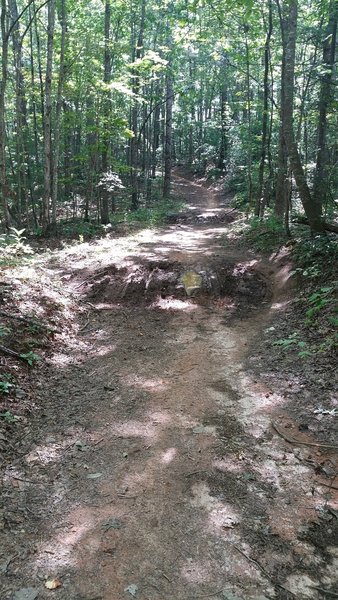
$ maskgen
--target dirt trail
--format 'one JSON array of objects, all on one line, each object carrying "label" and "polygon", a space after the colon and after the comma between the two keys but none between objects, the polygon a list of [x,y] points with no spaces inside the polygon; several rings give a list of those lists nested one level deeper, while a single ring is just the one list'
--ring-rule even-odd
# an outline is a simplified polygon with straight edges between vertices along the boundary
[{"label": "dirt trail", "polygon": [[[285,426],[282,398],[251,377],[247,369],[248,353],[254,353],[254,340],[266,325],[277,301],[284,300],[280,284],[286,273],[268,264],[259,264],[254,256],[227,250],[221,240],[232,214],[211,191],[177,177],[176,187],[192,206],[174,225],[120,239],[108,239],[83,249],[63,251],[58,262],[50,266],[89,309],[78,334],[78,344],[51,358],[43,419],[30,452],[17,461],[15,472],[20,484],[13,501],[25,503],[27,519],[15,529],[7,555],[14,561],[4,580],[1,599],[13,599],[19,587],[32,588],[31,598],[70,600],[123,600],[134,597],[143,600],[196,600],[200,598],[243,600],[324,598],[316,588],[332,589],[338,564],[335,522],[326,524],[332,531],[332,543],[318,551],[312,541],[322,509],[327,502],[324,489],[315,485],[316,476],[309,462],[314,449],[288,444],[271,427],[274,420]],[[45,578],[58,578],[63,585],[53,593],[44,588]],[[8,473],[9,486],[15,468]]]}]

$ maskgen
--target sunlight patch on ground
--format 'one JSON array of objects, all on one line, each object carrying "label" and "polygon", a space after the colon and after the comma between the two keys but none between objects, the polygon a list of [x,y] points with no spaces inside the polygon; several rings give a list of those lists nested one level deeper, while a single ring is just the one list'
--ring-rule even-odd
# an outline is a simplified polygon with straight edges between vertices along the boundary
[{"label": "sunlight patch on ground", "polygon": [[237,512],[231,505],[223,503],[210,495],[210,489],[206,483],[197,483],[192,488],[193,499],[191,501],[191,505],[197,508],[204,508],[208,513],[208,521],[213,531],[220,531],[224,529],[231,529],[240,523],[241,519],[239,514]]},{"label": "sunlight patch on ground", "polygon": [[169,381],[165,379],[160,378],[156,378],[148,379],[140,377],[140,376],[133,375],[131,376],[126,376],[123,380],[126,385],[143,389],[147,391],[154,392],[163,391],[168,387]]},{"label": "sunlight patch on ground", "polygon": [[171,422],[172,420],[171,416],[167,413],[169,412],[156,411],[148,414],[149,417],[153,423],[161,424],[165,424]]},{"label": "sunlight patch on ground", "polygon": [[302,598],[302,600],[317,598],[317,592],[311,588],[315,586],[319,586],[319,581],[315,579],[311,579],[305,574],[296,573],[289,576],[284,586],[297,598]]},{"label": "sunlight patch on ground", "polygon": [[220,460],[213,461],[212,466],[218,470],[224,473],[228,472],[237,474],[242,473],[246,463],[241,462],[237,456],[233,458],[227,456],[227,457]]},{"label": "sunlight patch on ground", "polygon": [[208,582],[212,579],[214,570],[210,565],[209,569],[207,563],[202,563],[192,559],[193,558],[188,558],[184,566],[182,566],[181,571],[183,578],[192,584],[194,583],[200,584]]},{"label": "sunlight patch on ground", "polygon": [[28,464],[33,463],[38,463],[42,464],[55,463],[60,461],[61,459],[60,451],[62,450],[59,445],[55,444],[51,444],[43,446],[38,446],[32,451],[27,455],[25,459]]},{"label": "sunlight patch on ground", "polygon": [[57,353],[52,356],[48,361],[49,364],[56,365],[60,367],[64,367],[74,363],[74,356],[72,356],[68,354]]},{"label": "sunlight patch on ground", "polygon": [[276,302],[271,305],[271,310],[278,311],[282,310],[286,310],[289,305],[290,305],[292,301],[290,300],[285,300],[287,301],[280,302]]},{"label": "sunlight patch on ground", "polygon": [[119,436],[123,438],[134,437],[153,439],[157,438],[158,432],[156,428],[150,423],[146,423],[139,421],[135,421],[131,420],[122,424],[115,423],[109,427],[109,433],[115,435]]},{"label": "sunlight patch on ground", "polygon": [[149,307],[151,309],[157,308],[163,310],[169,310],[187,312],[191,312],[197,309],[197,305],[196,305],[189,301],[184,301],[171,297],[163,298],[159,296]]},{"label": "sunlight patch on ground", "polygon": [[100,345],[95,345],[95,346],[89,354],[96,357],[100,357],[105,356],[114,352],[116,352],[117,348],[117,345],[111,344],[107,344],[109,345],[104,345],[98,346]]},{"label": "sunlight patch on ground", "polygon": [[169,448],[161,455],[160,462],[164,463],[165,464],[170,464],[175,458],[177,454],[177,449],[175,448]]}]

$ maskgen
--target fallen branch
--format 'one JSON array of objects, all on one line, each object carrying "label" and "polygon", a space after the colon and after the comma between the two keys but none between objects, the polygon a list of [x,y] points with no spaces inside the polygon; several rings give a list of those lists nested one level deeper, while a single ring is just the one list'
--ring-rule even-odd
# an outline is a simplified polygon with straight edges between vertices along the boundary
[{"label": "fallen branch", "polygon": [[257,561],[249,556],[243,551],[238,547],[235,545],[232,546],[244,557],[250,562],[254,564],[265,576],[274,586],[285,591],[289,594],[295,597],[293,593],[289,590],[280,584],[273,580],[269,574],[261,564]]},{"label": "fallen branch", "polygon": [[0,351],[3,352],[3,353],[21,360],[25,362],[26,362],[26,360],[23,356],[16,352],[2,345],[0,345]]},{"label": "fallen branch", "polygon": [[316,482],[318,486],[322,485],[320,486],[328,487],[329,489],[338,490],[338,486],[335,486],[331,484],[329,484],[322,482]]},{"label": "fallen branch", "polygon": [[338,593],[330,591],[331,590],[324,589],[319,587],[311,586],[311,590],[312,589],[316,590],[327,596],[329,596],[333,598],[338,598]]},{"label": "fallen branch", "polygon": [[[328,223],[324,222],[323,225],[325,230],[330,232],[337,233],[338,233],[338,225],[332,223]],[[307,218],[302,216],[299,216],[299,217],[292,219],[292,222],[296,224],[301,224],[305,225],[310,226],[310,224]]]},{"label": "fallen branch", "polygon": [[283,439],[289,443],[297,445],[303,445],[321,448],[325,448],[338,450],[338,446],[331,445],[327,444],[316,443],[312,442],[308,442],[295,439],[290,437],[279,429],[275,422],[272,422],[272,426],[275,430]]},{"label": "fallen branch", "polygon": [[0,311],[0,316],[3,316],[7,318],[23,322],[24,323],[26,323],[30,325],[33,323],[35,325],[42,327],[42,324],[38,322],[33,318],[26,318],[18,315],[14,315],[4,311]]}]

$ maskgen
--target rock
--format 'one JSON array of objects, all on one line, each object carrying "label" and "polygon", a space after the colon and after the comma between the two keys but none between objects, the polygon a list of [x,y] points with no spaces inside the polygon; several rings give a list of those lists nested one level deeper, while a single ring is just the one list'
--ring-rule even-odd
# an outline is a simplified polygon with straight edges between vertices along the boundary
[{"label": "rock", "polygon": [[38,597],[39,593],[40,592],[36,589],[32,588],[22,588],[14,593],[13,600],[34,600]]}]

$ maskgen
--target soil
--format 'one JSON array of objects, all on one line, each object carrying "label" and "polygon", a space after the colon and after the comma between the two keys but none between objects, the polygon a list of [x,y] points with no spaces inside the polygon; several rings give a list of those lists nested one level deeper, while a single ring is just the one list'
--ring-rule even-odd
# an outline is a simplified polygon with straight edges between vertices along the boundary
[{"label": "soil", "polygon": [[[167,227],[145,230],[121,238],[113,234],[92,243],[68,247],[41,258],[36,269],[52,282],[40,312],[45,316],[53,302],[60,315],[53,320],[58,329],[45,352],[45,363],[26,375],[33,391],[26,400],[26,412],[15,425],[8,422],[0,437],[8,442],[4,451],[0,513],[0,596],[2,600],[128,600],[196,600],[201,597],[222,600],[300,600],[338,597],[338,540],[337,449],[332,438],[320,442],[301,419],[307,405],[294,408],[286,391],[288,384],[267,372],[261,341],[282,307],[287,307],[293,292],[289,277],[292,268],[287,250],[268,260],[223,240],[237,215],[220,195],[178,175],[175,181],[176,191],[190,206],[181,214],[171,216]],[[30,286],[36,281],[31,273]]]}]

